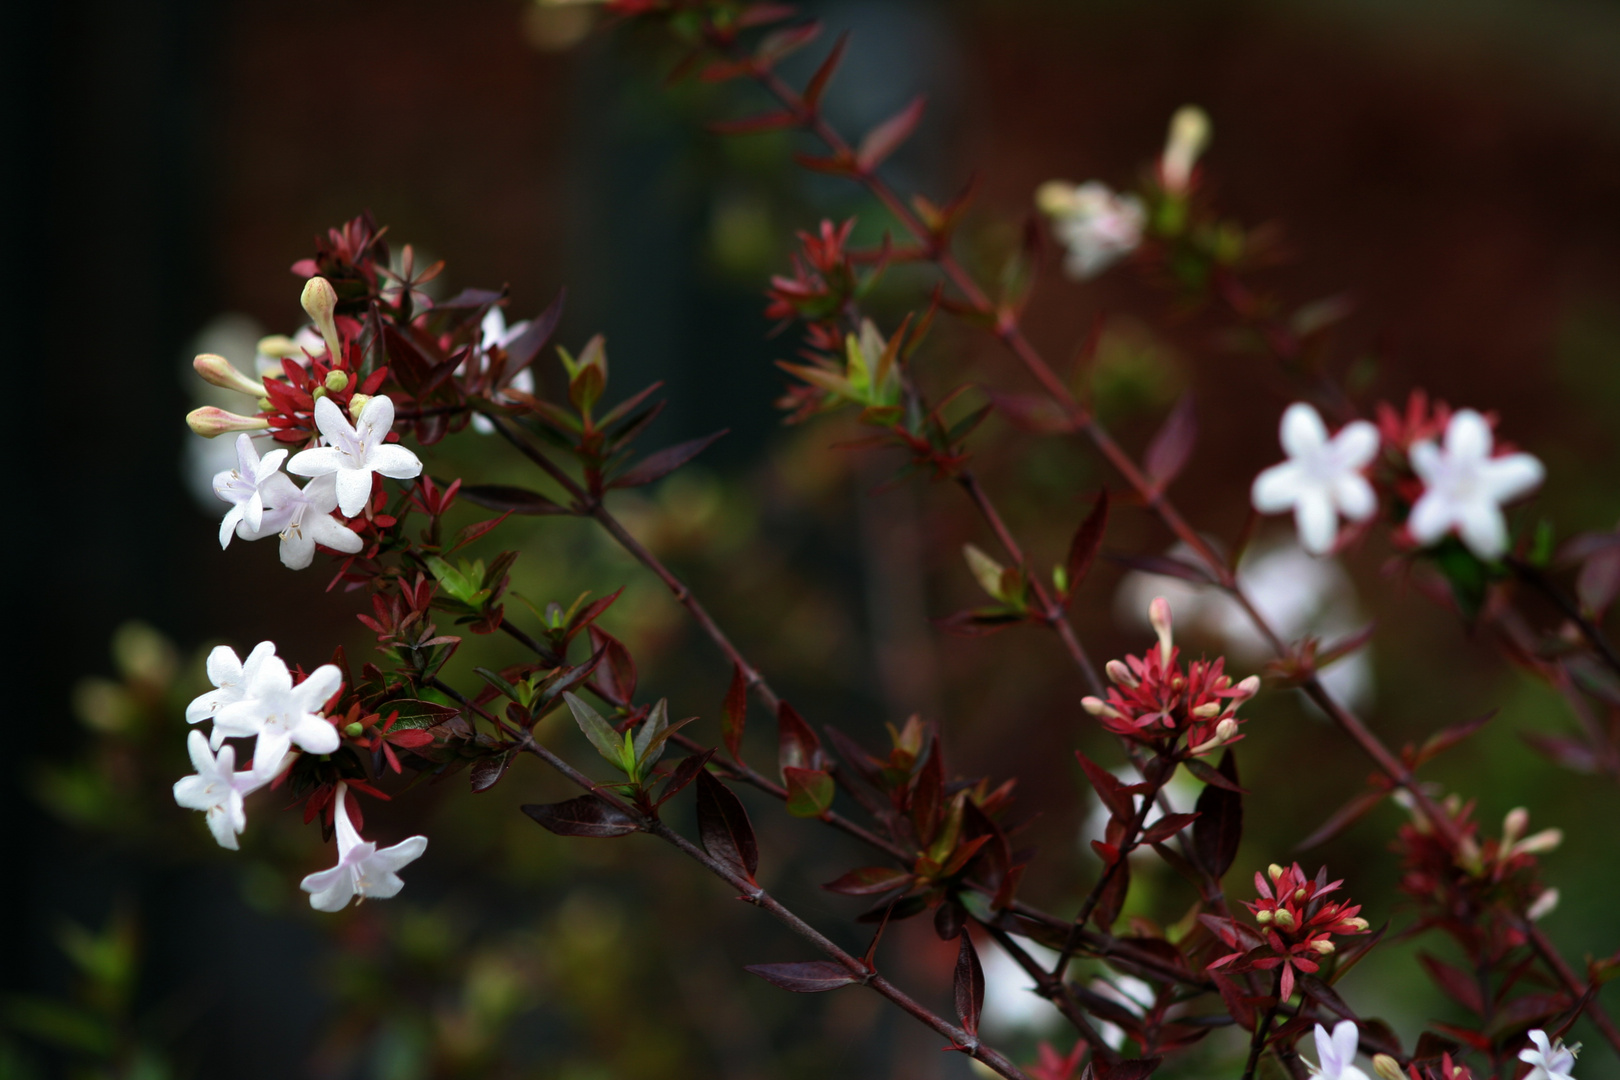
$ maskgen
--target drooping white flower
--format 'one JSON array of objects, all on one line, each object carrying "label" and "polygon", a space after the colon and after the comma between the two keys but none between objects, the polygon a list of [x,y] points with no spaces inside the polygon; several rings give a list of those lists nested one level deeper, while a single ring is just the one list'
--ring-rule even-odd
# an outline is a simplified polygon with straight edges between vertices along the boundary
[{"label": "drooping white flower", "polygon": [[215,732],[226,737],[257,737],[253,763],[254,773],[273,778],[293,743],[308,753],[326,754],[336,750],[341,740],[335,727],[320,713],[323,706],[343,685],[341,670],[331,663],[317,668],[302,682],[295,686],[287,666],[280,658],[271,656],[262,663],[246,685],[243,699],[218,711]]},{"label": "drooping white flower", "polygon": [[1320,1076],[1325,1080],[1368,1080],[1367,1074],[1353,1064],[1359,1041],[1358,1029],[1355,1021],[1343,1020],[1336,1025],[1331,1036],[1321,1024],[1315,1025],[1315,1039],[1320,1065],[1310,1065],[1312,1073]]},{"label": "drooping white flower", "polygon": [[346,517],[357,517],[364,509],[371,494],[373,473],[397,479],[412,479],[421,473],[421,462],[412,452],[401,446],[384,442],[394,421],[394,405],[386,395],[370,398],[362,410],[357,424],[352,424],[330,397],[323,397],[316,401],[313,416],[327,445],[302,451],[288,462],[288,472],[308,477],[335,476],[338,504]]},{"label": "drooping white flower", "polygon": [[219,472],[213,479],[213,489],[217,497],[231,505],[220,524],[219,539],[222,549],[227,547],[239,523],[246,523],[252,530],[260,527],[264,509],[263,486],[272,478],[279,475],[279,470],[288,453],[287,449],[274,449],[260,458],[248,434],[242,433],[236,441],[237,468]]},{"label": "drooping white flower", "polygon": [[1311,405],[1302,402],[1290,405],[1281,417],[1280,440],[1289,460],[1265,469],[1256,477],[1251,492],[1252,504],[1260,513],[1276,513],[1293,509],[1302,546],[1315,555],[1330,552],[1337,537],[1339,515],[1353,521],[1365,521],[1377,511],[1376,493],[1362,472],[1378,453],[1380,439],[1376,427],[1367,421],[1353,421],[1330,438],[1319,414]]},{"label": "drooping white flower", "polygon": [[290,569],[304,569],[311,565],[317,544],[348,554],[358,553],[364,546],[361,537],[334,517],[333,513],[338,507],[335,475],[318,476],[300,489],[285,474],[276,474],[263,488],[267,506],[260,529],[248,530],[244,521],[237,532],[244,540],[257,540],[272,535],[280,535],[280,560]]},{"label": "drooping white flower", "polygon": [[404,887],[398,871],[422,855],[429,841],[424,835],[413,836],[393,846],[379,850],[374,842],[363,840],[355,830],[346,808],[346,784],[338,783],[334,819],[338,849],[338,864],[331,869],[310,874],[301,881],[300,887],[311,894],[310,905],[318,911],[335,912],[345,907],[353,897],[383,899],[395,896]]},{"label": "drooping white flower", "polygon": [[1464,409],[1452,415],[1445,434],[1443,448],[1428,440],[1413,445],[1410,452],[1411,465],[1426,487],[1414,506],[1406,524],[1412,536],[1419,544],[1430,545],[1455,529],[1469,549],[1483,559],[1498,559],[1507,548],[1507,532],[1501,505],[1533,490],[1542,480],[1545,472],[1539,460],[1526,452],[1492,457],[1494,440],[1489,424],[1477,411]]},{"label": "drooping white flower", "polygon": [[1519,1052],[1518,1058],[1533,1067],[1522,1080],[1572,1080],[1571,1071],[1575,1064],[1576,1048],[1566,1047],[1561,1040],[1557,1042],[1550,1041],[1545,1031],[1538,1029],[1529,1031],[1528,1035],[1535,1047],[1527,1047]]},{"label": "drooping white flower", "polygon": [[[479,373],[488,368],[490,348],[497,347],[504,350],[530,327],[529,320],[522,321],[507,327],[502,308],[493,305],[483,318],[480,331],[480,346],[474,357],[467,362],[476,363]],[[532,368],[524,367],[508,379],[506,386],[524,393],[533,394],[535,387]],[[481,414],[473,413],[470,426],[481,434],[492,434],[495,429],[490,420]],[[509,401],[502,390],[494,395],[495,401]]]},{"label": "drooping white flower", "polygon": [[244,797],[272,779],[255,771],[235,772],[235,747],[227,745],[219,749],[217,757],[211,752],[207,738],[198,730],[193,730],[188,737],[188,749],[196,774],[182,778],[173,785],[174,798],[179,806],[204,812],[208,826],[220,846],[233,850],[238,848],[237,836],[246,828]]},{"label": "drooping white flower", "polygon": [[1145,220],[1145,210],[1140,200],[1132,194],[1117,194],[1100,182],[1092,181],[1076,186],[1062,181],[1049,181],[1041,186],[1036,195],[1038,207],[1051,218],[1054,231],[1066,249],[1065,271],[1072,277],[1082,279],[1093,277],[1115,261],[1134,250],[1140,243]]},{"label": "drooping white flower", "polygon": [[207,676],[216,688],[197,697],[187,706],[186,719],[188,723],[195,724],[215,716],[224,707],[242,701],[246,692],[246,687],[262,664],[276,653],[273,642],[266,641],[258,644],[249,654],[244,663],[229,646],[216,646],[206,659]]}]

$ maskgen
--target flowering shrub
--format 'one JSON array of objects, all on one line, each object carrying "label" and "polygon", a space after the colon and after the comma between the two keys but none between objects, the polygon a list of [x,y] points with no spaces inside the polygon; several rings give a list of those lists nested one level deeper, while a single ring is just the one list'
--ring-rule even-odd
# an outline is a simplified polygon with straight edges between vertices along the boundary
[{"label": "flowering shrub", "polygon": [[[814,43],[817,27],[777,4],[616,0],[608,11],[665,27],[686,52],[678,72],[713,82],[751,81],[776,100],[769,112],[717,125],[729,135],[800,129],[825,145],[802,164],[866,188],[888,210],[893,227],[876,247],[857,247],[854,223],[824,221],[799,234],[801,250],[767,286],[766,314],[798,337],[781,405],[792,423],[847,409],[866,433],[851,452],[898,452],[907,472],[958,487],[1000,551],[965,548],[966,566],[989,602],[936,620],[943,631],[974,637],[1021,628],[1055,635],[1075,667],[1074,718],[1114,735],[1134,772],[1120,777],[1076,749],[1076,763],[1107,817],[1074,912],[1045,912],[1020,894],[1033,853],[1021,847],[1014,779],[982,776],[954,755],[930,717],[897,718],[877,750],[799,713],[681,580],[613,512],[609,493],[653,485],[702,453],[717,435],[645,452],[656,386],[618,397],[602,336],[546,367],[562,304],[508,325],[503,293],[473,288],[436,302],[427,288],[443,271],[391,246],[366,214],[334,229],[295,267],[309,326],[263,342],[255,376],[212,354],[195,359],[198,376],[243,398],[240,411],[201,407],[187,418],[198,435],[234,437],[237,466],[217,475],[220,547],[275,537],[288,570],[323,564],[377,644],[369,660],[286,661],[272,642],[208,656],[209,690],[186,709],[193,774],[174,784],[175,802],[202,813],[217,843],[235,849],[256,791],[278,791],[336,844],[336,864],[300,882],[319,912],[400,893],[429,838],[368,839],[363,800],[410,797],[414,779],[466,772],[473,792],[492,791],[519,759],[534,758],[578,786],[574,798],[520,808],[543,829],[587,843],[644,833],[680,852],[796,933],[819,957],[752,964],[747,970],[785,992],[873,991],[996,1075],[1141,1078],[1218,1029],[1242,1031],[1244,1080],[1272,1064],[1293,1076],[1366,1077],[1358,1052],[1381,1078],[1568,1077],[1575,1049],[1558,1041],[1579,1022],[1620,1050],[1598,991],[1620,958],[1572,967],[1536,925],[1559,895],[1541,882],[1536,858],[1559,843],[1557,829],[1529,835],[1525,810],[1509,814],[1499,839],[1483,839],[1464,796],[1443,795],[1417,771],[1479,729],[1481,720],[1439,729],[1421,746],[1395,751],[1324,685],[1319,671],[1368,644],[1366,632],[1330,644],[1281,634],[1252,600],[1237,570],[1249,535],[1218,542],[1183,516],[1170,492],[1198,443],[1192,401],[1176,404],[1139,458],[1122,447],[1025,333],[1021,318],[1042,264],[1043,231],[1032,227],[989,289],[952,244],[970,195],[941,204],[891,188],[882,166],[924,119],[919,101],[854,142],[830,126],[819,105],[844,49],[836,44],[801,90],[778,75],[779,62]],[[1387,543],[1404,574],[1569,700],[1582,734],[1540,739],[1553,759],[1620,774],[1611,717],[1620,665],[1601,624],[1620,587],[1613,533],[1554,542],[1549,527],[1526,528],[1515,509],[1544,479],[1540,461],[1497,438],[1498,417],[1433,401],[1415,387],[1405,403],[1362,402],[1305,359],[1321,327],[1287,321],[1247,277],[1265,253],[1262,237],[1223,217],[1202,181],[1211,121],[1190,107],[1174,114],[1163,153],[1132,190],[1054,180],[1031,195],[1073,279],[1133,271],[1252,330],[1297,381],[1299,402],[1250,422],[1279,425],[1283,461],[1237,483],[1258,515],[1292,513],[1301,547],[1320,558]],[[1390,915],[1354,903],[1356,868],[1337,881],[1299,865],[1238,866],[1246,793],[1267,778],[1239,773],[1247,703],[1262,694],[1301,691],[1375,769],[1367,787],[1301,846],[1323,842],[1391,798],[1410,816],[1393,840],[1415,933],[1439,929],[1466,956],[1466,967],[1420,953],[1422,968],[1475,1020],[1434,1026],[1410,1046],[1335,986],[1385,935]],[[619,594],[518,610],[509,587],[517,550],[482,555],[511,515],[589,518],[667,587],[720,652],[732,679],[719,713],[640,693],[635,656],[599,622]],[[1234,679],[1225,657],[1184,657],[1167,599],[1153,599],[1144,651],[1098,665],[1069,619],[1120,510],[1154,516],[1179,542],[1172,554],[1107,552],[1126,566],[1227,596],[1273,653],[1263,671]],[[1114,471],[1055,568],[1037,568],[975,469],[975,433],[993,411],[1036,438],[1085,442]],[[760,884],[761,845],[735,787],[750,787],[870,849],[824,888],[868,900],[873,936],[859,955],[840,946]],[[981,1035],[987,943],[1008,954],[1076,1035],[1071,1050],[1047,1046],[1024,1068]],[[925,914],[956,951],[951,1011],[936,1011],[891,978],[880,947],[887,926]],[[929,350],[947,333],[992,335],[1040,393],[985,387],[934,392]],[[1193,910],[1173,929],[1126,917],[1134,866],[1158,858],[1189,884]],[[528,487],[446,474],[437,444],[494,435],[534,466]],[[892,323],[868,301],[885,270],[906,263],[935,275]],[[459,684],[447,673],[465,633],[509,638],[509,662]],[[777,760],[765,766],[743,755],[752,699],[773,721]],[[1084,960],[1141,989],[1122,997],[1074,976]],[[445,518],[459,502],[494,515],[451,534]],[[1188,777],[1199,790],[1191,811],[1176,811],[1167,789]],[[1235,868],[1257,895],[1234,906],[1225,885]],[[572,719],[568,740],[536,735],[550,715]],[[1314,1065],[1297,1047],[1314,1037]]]}]

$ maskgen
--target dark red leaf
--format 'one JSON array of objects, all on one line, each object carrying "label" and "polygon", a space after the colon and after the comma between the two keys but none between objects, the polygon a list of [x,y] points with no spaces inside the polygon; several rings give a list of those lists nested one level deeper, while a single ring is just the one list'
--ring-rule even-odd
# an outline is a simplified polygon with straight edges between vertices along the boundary
[{"label": "dark red leaf", "polygon": [[1140,842],[1150,844],[1161,843],[1195,822],[1202,816],[1198,813],[1166,814],[1144,830]]},{"label": "dark red leaf", "polygon": [[1192,393],[1188,392],[1182,396],[1152,440],[1144,456],[1144,469],[1155,488],[1162,489],[1171,483],[1188,461],[1197,435],[1197,427]]},{"label": "dark red leaf", "polygon": [[1494,709],[1475,718],[1451,725],[1436,732],[1428,738],[1417,752],[1413,765],[1415,767],[1431,760],[1436,756],[1463,741],[1483,728],[1497,714]]},{"label": "dark red leaf", "polygon": [[1229,1012],[1240,1027],[1250,1031],[1254,1030],[1256,1017],[1253,1006],[1244,990],[1230,977],[1218,971],[1210,971],[1208,975],[1214,983]]},{"label": "dark red leaf", "polygon": [[1121,912],[1130,884],[1130,866],[1128,858],[1120,858],[1113,864],[1107,881],[1100,893],[1092,917],[1097,926],[1105,932],[1109,931]]},{"label": "dark red leaf", "polygon": [[746,724],[748,685],[742,666],[738,663],[734,668],[733,678],[725,696],[722,721],[722,737],[725,745],[734,760],[740,761],[740,747]]},{"label": "dark red leaf", "polygon": [[478,793],[486,791],[494,787],[504,775],[517,751],[506,752],[483,758],[474,763],[469,771],[472,793]]},{"label": "dark red leaf", "polygon": [[914,880],[913,875],[908,872],[890,867],[867,867],[853,870],[822,886],[826,890],[845,895],[863,896],[885,893],[908,885]]},{"label": "dark red leaf", "polygon": [[1086,776],[1101,800],[1115,819],[1123,823],[1134,822],[1136,811],[1134,800],[1124,789],[1123,783],[1109,771],[1095,764],[1081,752],[1077,750],[1075,756]]},{"label": "dark red leaf", "polygon": [[920,121],[926,105],[926,97],[920,94],[902,110],[870,131],[862,141],[856,152],[856,162],[862,171],[870,172],[891,155],[912,133]]},{"label": "dark red leaf", "polygon": [[1192,828],[1193,849],[1203,869],[1218,882],[1234,862],[1243,829],[1243,808],[1241,791],[1237,789],[1238,771],[1234,753],[1230,747],[1223,754],[1218,774],[1230,782],[1231,788],[1210,784],[1200,795],[1195,807],[1200,816]]},{"label": "dark red leaf", "polygon": [[492,484],[463,486],[459,490],[459,495],[475,505],[491,510],[524,515],[562,515],[571,513],[567,509],[538,493],[514,486]]},{"label": "dark red leaf", "polygon": [[779,765],[784,771],[788,768],[807,769],[819,769],[824,762],[819,739],[811,728],[790,704],[784,701],[778,707],[779,751]]},{"label": "dark red leaf", "polygon": [[517,372],[530,365],[555,331],[562,313],[567,290],[559,289],[557,296],[539,316],[529,322],[529,326],[506,346],[507,361],[504,370],[503,377],[508,383]]},{"label": "dark red leaf", "polygon": [[797,993],[819,993],[862,982],[862,978],[840,964],[830,961],[809,961],[809,962],[748,965],[745,970],[764,979],[777,987]]},{"label": "dark red leaf", "polygon": [[945,791],[943,766],[940,742],[936,736],[933,741],[913,784],[910,809],[912,820],[922,844],[926,846],[932,842],[944,818]]},{"label": "dark red leaf", "polygon": [[785,808],[795,817],[819,817],[830,809],[836,789],[830,773],[817,769],[802,769],[789,766],[782,770],[788,794]]},{"label": "dark red leaf", "polygon": [[814,73],[808,82],[802,96],[805,105],[810,109],[815,110],[830,79],[841,60],[849,39],[849,31],[840,34],[831,51]]},{"label": "dark red leaf", "polygon": [[594,675],[594,680],[605,696],[612,704],[627,708],[633,700],[637,684],[637,674],[634,662],[627,648],[616,638],[592,624],[588,630],[593,650],[602,652],[602,659]]},{"label": "dark red leaf", "polygon": [[823,28],[819,21],[811,21],[803,24],[771,32],[762,39],[755,52],[755,62],[767,67],[809,45],[819,36]]},{"label": "dark red leaf", "polygon": [[776,110],[750,117],[709,122],[706,126],[711,133],[724,136],[738,136],[782,130],[796,126],[799,121],[796,114],[788,110]]},{"label": "dark red leaf", "polygon": [[1592,774],[1599,770],[1602,760],[1590,747],[1573,739],[1551,736],[1533,732],[1521,732],[1520,736],[1532,747],[1560,766],[1582,774]]},{"label": "dark red leaf", "polygon": [[656,805],[660,806],[690,784],[713,756],[715,752],[712,747],[699,753],[695,753],[684,758],[671,771],[669,777]]},{"label": "dark red leaf", "polygon": [[1190,759],[1184,763],[1188,770],[1196,777],[1208,784],[1241,794],[1247,793],[1234,780],[1204,761],[1196,759]]},{"label": "dark red leaf", "polygon": [[983,970],[969,934],[963,932],[960,936],[960,947],[954,975],[954,992],[956,1012],[963,1029],[970,1035],[977,1035],[985,989]]},{"label": "dark red leaf", "polygon": [[638,831],[638,825],[621,811],[596,797],[588,795],[553,804],[529,804],[519,807],[522,811],[548,830],[558,835],[586,837],[615,837]]},{"label": "dark red leaf", "polygon": [[737,875],[752,882],[758,865],[758,848],[753,829],[743,806],[734,793],[708,771],[700,771],[697,776],[697,817],[701,841],[706,851]]},{"label": "dark red leaf", "polygon": [[1426,952],[1419,952],[1418,959],[1443,992],[1477,1015],[1483,1013],[1483,1001],[1478,982],[1466,973]]},{"label": "dark red leaf", "polygon": [[509,513],[503,513],[500,517],[470,524],[459,531],[446,552],[453,552],[475,541],[491,531],[505,520]]},{"label": "dark red leaf", "polygon": [[1149,574],[1169,577],[1201,584],[1214,584],[1213,580],[1203,568],[1173,557],[1150,555],[1128,555],[1108,553],[1104,556],[1123,566]]},{"label": "dark red leaf", "polygon": [[609,484],[608,488],[632,488],[653,482],[667,475],[696,456],[715,441],[727,434],[729,429],[723,429],[716,433],[660,450],[646,457]]},{"label": "dark red leaf", "polygon": [[1096,1080],[1145,1080],[1153,1074],[1162,1060],[1159,1056],[1141,1059],[1129,1059],[1110,1064],[1103,1060],[1094,1060],[1093,1069]]},{"label": "dark red leaf", "polygon": [[1109,497],[1106,488],[1100,491],[1091,510],[1078,529],[1071,542],[1065,562],[1067,582],[1066,595],[1072,595],[1089,572],[1104,536],[1109,508]]},{"label": "dark red leaf", "polygon": [[1358,794],[1337,810],[1319,827],[1296,846],[1295,851],[1308,850],[1334,837],[1376,807],[1389,792],[1373,791]]}]

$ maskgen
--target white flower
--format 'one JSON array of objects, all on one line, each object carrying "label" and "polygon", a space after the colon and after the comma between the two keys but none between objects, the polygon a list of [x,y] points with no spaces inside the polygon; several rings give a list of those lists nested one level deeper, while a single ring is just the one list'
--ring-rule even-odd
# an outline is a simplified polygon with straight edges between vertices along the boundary
[{"label": "white flower", "polygon": [[1338,515],[1354,521],[1365,521],[1377,511],[1376,495],[1362,472],[1377,454],[1381,438],[1373,424],[1360,420],[1351,422],[1330,439],[1319,413],[1307,403],[1294,403],[1284,412],[1280,427],[1280,443],[1290,459],[1261,471],[1252,485],[1251,498],[1255,509],[1262,513],[1279,513],[1292,507],[1302,546],[1315,555],[1330,552],[1338,534]]},{"label": "white flower", "polygon": [[334,868],[307,875],[299,886],[311,894],[310,901],[314,909],[333,913],[344,908],[352,897],[384,899],[395,896],[404,886],[398,871],[422,855],[429,841],[424,835],[413,836],[391,847],[379,850],[374,842],[364,841],[354,828],[346,808],[346,785],[338,783],[334,819],[338,849],[338,863]]},{"label": "white flower", "polygon": [[193,730],[188,737],[188,750],[197,774],[180,779],[173,786],[174,799],[179,806],[205,812],[207,824],[220,846],[233,850],[238,848],[237,836],[246,828],[244,797],[271,779],[255,771],[238,772],[234,770],[236,748],[228,745],[220,748],[216,759],[201,731]]},{"label": "white flower", "polygon": [[1544,1030],[1536,1029],[1527,1034],[1535,1045],[1534,1049],[1528,1047],[1520,1051],[1518,1059],[1533,1066],[1522,1080],[1572,1080],[1571,1071],[1574,1065],[1576,1048],[1567,1047],[1560,1041],[1552,1044]]},{"label": "white flower", "polygon": [[279,474],[281,464],[288,454],[287,449],[275,449],[260,458],[247,433],[239,435],[236,444],[238,467],[217,473],[213,479],[213,490],[217,497],[231,505],[221,522],[219,539],[222,549],[227,547],[239,524],[246,524],[252,531],[260,528],[265,504],[262,489],[267,482]]},{"label": "white flower", "polygon": [[[275,645],[268,641],[257,644],[244,663],[233,650],[227,646],[217,646],[209,653],[206,663],[207,676],[216,688],[197,697],[187,706],[186,719],[188,723],[195,724],[213,717],[224,707],[242,701],[245,697],[247,685],[265,661],[275,656]],[[216,748],[220,744],[217,739],[214,744]]]},{"label": "white flower", "polygon": [[[477,371],[481,372],[489,367],[488,352],[493,347],[499,347],[504,350],[530,326],[529,321],[521,321],[507,328],[502,308],[492,306],[481,322],[480,347],[476,354]],[[532,368],[524,367],[506,381],[508,387],[532,395],[535,388]],[[492,434],[495,430],[491,421],[481,414],[474,413],[471,419],[472,428],[482,434]],[[494,396],[495,401],[509,401],[504,392],[497,392]]]},{"label": "white flower", "polygon": [[329,754],[338,748],[340,741],[336,728],[319,711],[342,686],[342,672],[331,663],[317,668],[303,681],[295,686],[287,666],[280,658],[271,656],[262,663],[247,684],[242,700],[220,709],[216,719],[215,736],[234,737],[257,736],[252,771],[267,777],[275,776],[292,743],[312,754]]},{"label": "white flower", "polygon": [[1426,486],[1416,503],[1407,522],[1411,535],[1419,544],[1430,545],[1455,528],[1465,544],[1480,558],[1493,559],[1503,555],[1508,543],[1501,505],[1531,491],[1541,483],[1545,471],[1537,458],[1523,452],[1493,458],[1493,435],[1487,422],[1477,411],[1465,409],[1454,413],[1446,430],[1443,449],[1429,440],[1412,445],[1410,455],[1411,465]]},{"label": "white flower", "polygon": [[1321,1076],[1325,1080],[1369,1080],[1366,1074],[1353,1064],[1359,1041],[1357,1024],[1353,1021],[1343,1020],[1336,1025],[1331,1036],[1321,1024],[1315,1025],[1315,1039],[1320,1065],[1310,1065],[1312,1073]]},{"label": "white flower", "polygon": [[1038,207],[1051,217],[1054,231],[1067,250],[1065,270],[1072,278],[1083,279],[1094,276],[1139,245],[1145,220],[1145,210],[1140,200],[1132,194],[1116,194],[1101,182],[1093,181],[1076,186],[1060,181],[1051,181],[1042,185],[1036,196]]},{"label": "white flower", "polygon": [[301,451],[288,464],[288,472],[310,477],[335,475],[338,504],[347,518],[361,514],[370,498],[374,473],[397,479],[413,478],[421,474],[422,464],[412,452],[401,446],[384,442],[393,425],[394,405],[386,395],[370,398],[363,409],[357,424],[352,424],[330,397],[323,397],[316,401],[313,415],[327,445]]},{"label": "white flower", "polygon": [[238,526],[238,535],[247,540],[258,540],[270,535],[280,535],[280,560],[290,569],[303,569],[311,565],[317,543],[338,552],[353,554],[362,550],[364,544],[360,536],[332,516],[338,505],[335,476],[330,474],[314,478],[300,490],[285,474],[278,474],[265,485],[264,492],[267,508],[259,530],[247,530],[245,522]]}]

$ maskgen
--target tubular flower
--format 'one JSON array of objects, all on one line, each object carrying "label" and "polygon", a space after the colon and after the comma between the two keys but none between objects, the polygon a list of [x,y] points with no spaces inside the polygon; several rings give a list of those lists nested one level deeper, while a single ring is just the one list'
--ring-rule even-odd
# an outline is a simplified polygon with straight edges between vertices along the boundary
[{"label": "tubular flower", "polygon": [[1484,921],[1505,946],[1523,945],[1525,934],[1518,912],[1535,919],[1548,913],[1557,902],[1557,891],[1544,888],[1537,874],[1538,856],[1559,846],[1564,838],[1560,829],[1550,828],[1526,835],[1529,822],[1524,808],[1511,809],[1504,818],[1501,838],[1481,838],[1479,822],[1472,820],[1473,805],[1452,794],[1437,807],[1450,819],[1453,833],[1460,838],[1455,847],[1435,831],[1430,822],[1416,813],[1398,832],[1394,848],[1402,857],[1401,891],[1417,901],[1422,923],[1447,928]]},{"label": "tubular flower", "polygon": [[1518,1056],[1520,1060],[1533,1066],[1522,1080],[1572,1080],[1571,1073],[1579,1047],[1566,1047],[1562,1041],[1551,1042],[1545,1031],[1537,1029],[1529,1031],[1528,1036],[1534,1045],[1521,1050]]},{"label": "tubular flower", "polygon": [[379,850],[375,843],[361,839],[350,819],[346,804],[347,785],[339,783],[336,790],[334,819],[338,848],[338,864],[333,868],[306,876],[299,886],[310,895],[311,906],[318,911],[335,912],[345,907],[353,897],[384,899],[395,896],[404,886],[398,871],[422,855],[428,843],[426,836],[413,836],[393,846]]},{"label": "tubular flower", "polygon": [[1315,1024],[1314,1035],[1320,1065],[1311,1066],[1311,1072],[1327,1080],[1369,1080],[1367,1074],[1353,1064],[1359,1041],[1359,1032],[1356,1023],[1350,1020],[1344,1020],[1335,1025],[1331,1036],[1321,1023]]},{"label": "tubular flower", "polygon": [[394,404],[387,396],[378,396],[366,401],[356,423],[351,424],[336,404],[325,396],[314,403],[313,417],[327,445],[301,451],[288,464],[288,472],[309,477],[335,475],[338,505],[347,518],[361,514],[370,498],[374,474],[400,479],[411,479],[421,474],[421,461],[407,448],[386,442],[394,420]]},{"label": "tubular flower", "polygon": [[220,710],[216,718],[215,737],[257,737],[252,770],[260,775],[273,776],[293,744],[312,754],[329,754],[338,748],[340,740],[336,727],[320,713],[326,703],[343,686],[341,670],[331,663],[317,668],[302,682],[295,684],[285,663],[277,657],[266,658],[245,686],[243,699]]},{"label": "tubular flower", "polygon": [[1259,679],[1253,675],[1235,684],[1224,672],[1224,658],[1193,661],[1183,670],[1179,662],[1180,650],[1173,645],[1170,606],[1162,596],[1150,603],[1150,619],[1160,639],[1157,647],[1142,655],[1111,661],[1105,669],[1113,685],[1106,700],[1086,696],[1081,705],[1109,730],[1143,743],[1185,736],[1188,751],[1195,756],[1239,739],[1236,708],[1258,691]]},{"label": "tubular flower", "polygon": [[250,532],[261,528],[265,508],[264,491],[267,484],[279,475],[281,464],[288,454],[287,449],[276,449],[260,457],[253,445],[251,437],[244,433],[238,436],[236,447],[239,467],[217,473],[213,480],[213,489],[217,497],[232,505],[221,521],[219,539],[222,549],[227,547],[240,526],[245,526]]},{"label": "tubular flower", "polygon": [[197,774],[182,778],[173,785],[174,798],[179,806],[204,812],[210,830],[220,846],[232,850],[238,849],[237,836],[246,828],[243,798],[269,780],[255,771],[235,772],[235,747],[229,746],[220,747],[217,757],[211,752],[206,738],[200,730],[193,730],[188,739],[188,750]]},{"label": "tubular flower", "polygon": [[[252,681],[260,667],[275,655],[274,643],[266,641],[258,644],[249,654],[244,663],[229,646],[218,646],[211,651],[206,662],[206,673],[216,689],[205,693],[196,698],[186,707],[186,722],[193,724],[215,717],[220,710],[245,699],[247,684]],[[217,748],[224,737],[222,733],[217,735],[213,744]]]},{"label": "tubular flower", "polygon": [[290,569],[304,569],[311,565],[317,544],[342,553],[356,554],[365,546],[359,535],[339,521],[332,513],[338,509],[335,477],[331,475],[317,477],[300,489],[285,474],[276,474],[264,487],[268,508],[259,529],[249,530],[245,521],[238,525],[237,534],[246,540],[257,540],[274,534],[280,537],[280,560]]},{"label": "tubular flower", "polygon": [[1280,440],[1289,460],[1265,469],[1255,479],[1250,497],[1257,512],[1279,513],[1292,508],[1302,547],[1317,556],[1330,552],[1337,538],[1339,516],[1359,523],[1372,517],[1378,508],[1376,494],[1363,473],[1378,453],[1380,443],[1379,430],[1367,421],[1353,421],[1330,438],[1319,414],[1311,405],[1297,401],[1284,412],[1280,427]]},{"label": "tubular flower", "polygon": [[1358,916],[1360,905],[1324,899],[1342,885],[1342,881],[1327,882],[1325,868],[1313,879],[1307,879],[1297,863],[1287,868],[1273,864],[1266,874],[1256,873],[1255,881],[1260,900],[1246,903],[1260,932],[1233,921],[1211,917],[1205,920],[1228,946],[1238,949],[1207,964],[1210,970],[1225,967],[1228,971],[1269,970],[1281,968],[1279,995],[1283,1001],[1292,995],[1297,974],[1313,974],[1319,969],[1321,958],[1336,951],[1333,935],[1365,934],[1369,923]]}]

